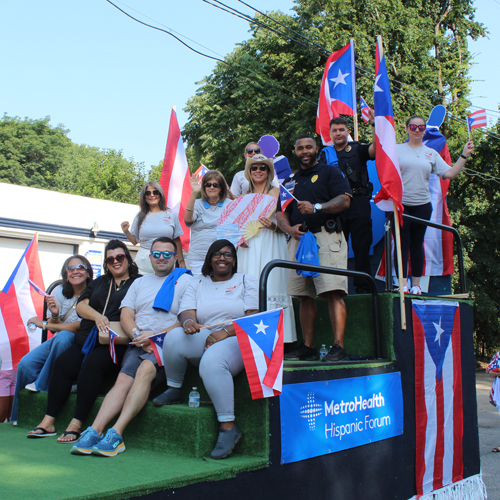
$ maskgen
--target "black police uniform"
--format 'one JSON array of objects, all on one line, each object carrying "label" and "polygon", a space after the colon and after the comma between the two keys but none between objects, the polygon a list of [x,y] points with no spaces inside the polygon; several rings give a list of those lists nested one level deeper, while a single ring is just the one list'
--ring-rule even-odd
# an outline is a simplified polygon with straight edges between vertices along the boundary
[{"label": "black police uniform", "polygon": [[[338,160],[338,166],[349,182],[353,195],[349,209],[342,214],[343,231],[347,242],[351,235],[351,245],[354,255],[356,271],[364,272],[371,275],[370,257],[369,253],[372,242],[372,227],[370,202],[372,194],[372,186],[368,178],[367,161],[371,160],[369,152],[369,146],[356,141],[348,143],[344,149],[336,152]],[[365,293],[370,291],[365,281],[355,279],[354,283],[357,293]],[[326,161],[326,154],[322,151],[319,157],[321,161]]]}]

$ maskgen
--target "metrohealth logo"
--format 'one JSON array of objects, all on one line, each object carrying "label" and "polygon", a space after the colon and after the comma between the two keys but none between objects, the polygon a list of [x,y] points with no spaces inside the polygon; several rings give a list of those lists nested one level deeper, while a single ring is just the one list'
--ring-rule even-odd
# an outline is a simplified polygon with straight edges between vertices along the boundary
[{"label": "metrohealth logo", "polygon": [[316,423],[316,418],[322,415],[323,413],[322,405],[315,402],[315,393],[311,391],[307,393],[307,404],[300,407],[300,416],[307,419],[308,423],[309,430],[314,431]]}]

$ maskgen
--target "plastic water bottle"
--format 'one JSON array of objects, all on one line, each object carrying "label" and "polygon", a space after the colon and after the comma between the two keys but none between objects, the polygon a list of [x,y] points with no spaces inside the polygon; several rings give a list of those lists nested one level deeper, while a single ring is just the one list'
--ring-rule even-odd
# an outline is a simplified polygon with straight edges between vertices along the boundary
[{"label": "plastic water bottle", "polygon": [[319,352],[320,360],[324,359],[323,358],[328,352],[326,348],[325,344],[322,344],[321,348]]},{"label": "plastic water bottle", "polygon": [[37,328],[36,324],[33,322],[29,322],[27,326],[29,331],[32,333],[35,332],[35,331]]},{"label": "plastic water bottle", "polygon": [[189,407],[199,407],[200,403],[200,395],[196,387],[193,387],[193,388],[189,395]]}]

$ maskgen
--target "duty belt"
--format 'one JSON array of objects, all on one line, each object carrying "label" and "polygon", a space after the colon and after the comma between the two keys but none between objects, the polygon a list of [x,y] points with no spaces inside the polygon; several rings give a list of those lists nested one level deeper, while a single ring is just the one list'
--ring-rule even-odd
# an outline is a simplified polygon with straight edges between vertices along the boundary
[{"label": "duty belt", "polygon": [[353,196],[354,195],[362,195],[371,197],[373,189],[373,184],[372,186],[370,182],[368,187],[353,187],[351,188]]}]

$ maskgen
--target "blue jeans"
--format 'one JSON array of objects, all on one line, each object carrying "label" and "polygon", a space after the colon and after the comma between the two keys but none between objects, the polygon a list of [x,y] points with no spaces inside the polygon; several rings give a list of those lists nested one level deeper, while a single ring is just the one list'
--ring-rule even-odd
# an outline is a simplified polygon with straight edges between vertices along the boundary
[{"label": "blue jeans", "polygon": [[17,410],[18,394],[20,390],[24,389],[27,384],[34,383],[37,390],[44,392],[48,391],[48,386],[53,363],[61,353],[68,349],[73,343],[75,336],[74,332],[66,331],[61,331],[56,335],[31,351],[22,358],[17,367],[17,380],[11,418],[12,421],[17,421]]}]

